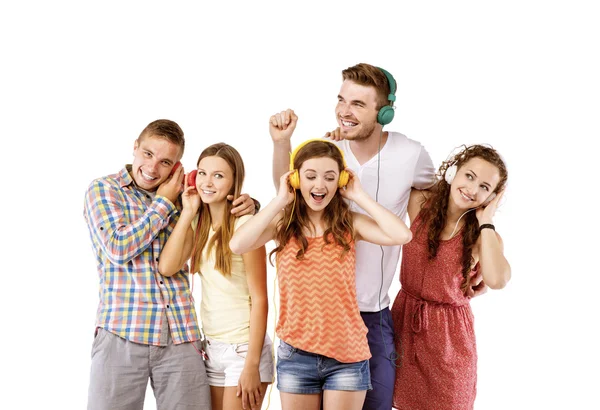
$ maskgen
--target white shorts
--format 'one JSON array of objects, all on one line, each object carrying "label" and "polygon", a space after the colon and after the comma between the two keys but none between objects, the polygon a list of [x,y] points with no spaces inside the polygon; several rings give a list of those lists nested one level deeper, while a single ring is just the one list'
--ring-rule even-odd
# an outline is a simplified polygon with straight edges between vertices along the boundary
[{"label": "white shorts", "polygon": [[[248,343],[233,344],[225,343],[208,337],[204,345],[204,349],[208,357],[205,363],[206,370],[209,386],[226,387],[236,387],[243,370],[248,349]],[[272,342],[268,335],[265,335],[263,347],[260,359],[259,370],[261,382],[265,383],[269,383],[273,382],[274,368],[273,349]]]}]

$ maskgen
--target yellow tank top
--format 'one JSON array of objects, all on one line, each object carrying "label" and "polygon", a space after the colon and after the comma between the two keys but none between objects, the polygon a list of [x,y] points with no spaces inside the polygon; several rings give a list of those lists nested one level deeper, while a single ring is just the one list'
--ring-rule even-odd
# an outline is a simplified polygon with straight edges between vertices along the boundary
[{"label": "yellow tank top", "polygon": [[[230,276],[225,276],[220,272],[214,269],[215,263],[215,248],[208,252],[208,244],[215,232],[211,228],[206,246],[203,250],[202,259],[199,265],[202,291],[201,310],[201,318],[203,330],[208,337],[227,343],[244,343],[249,341],[250,313],[251,303],[244,262],[241,255],[232,254],[232,271]],[[251,217],[247,215],[236,219],[235,224],[236,230]],[[192,225],[195,227],[196,219]]]}]

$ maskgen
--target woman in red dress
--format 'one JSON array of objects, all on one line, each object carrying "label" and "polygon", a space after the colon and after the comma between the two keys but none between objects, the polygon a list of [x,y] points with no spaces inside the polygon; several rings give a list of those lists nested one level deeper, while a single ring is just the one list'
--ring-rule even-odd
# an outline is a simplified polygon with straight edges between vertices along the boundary
[{"label": "woman in red dress", "polygon": [[440,181],[428,192],[412,190],[408,210],[414,240],[404,246],[400,276],[401,290],[394,302],[392,312],[396,336],[395,343],[398,356],[394,394],[394,407],[403,410],[433,409],[440,410],[455,410],[472,409],[476,393],[476,369],[477,357],[472,313],[466,290],[481,280],[492,289],[502,289],[510,278],[510,267],[503,254],[503,243],[493,224],[493,218],[507,180],[507,172],[504,162],[495,150],[479,144],[465,148],[450,160],[443,163],[439,170]]}]

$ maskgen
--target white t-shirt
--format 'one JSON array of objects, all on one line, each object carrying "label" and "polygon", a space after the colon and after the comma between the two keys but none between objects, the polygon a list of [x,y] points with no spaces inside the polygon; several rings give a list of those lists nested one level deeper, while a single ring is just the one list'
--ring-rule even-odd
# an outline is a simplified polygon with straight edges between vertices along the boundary
[{"label": "white t-shirt", "polygon": [[[378,175],[378,156],[376,155],[361,166],[351,150],[349,141],[343,140],[336,143],[343,150],[348,167],[356,173],[364,190],[379,203],[403,219],[405,219],[411,187],[422,189],[430,188],[434,182],[435,171],[430,155],[420,143],[395,132],[388,132],[388,138],[379,155],[379,179]],[[363,312],[377,312],[389,306],[390,302],[388,292],[395,274],[401,251],[401,246],[386,246],[382,247],[360,240],[356,245],[356,284],[359,309]],[[351,211],[366,213],[354,203],[351,203]],[[383,247],[383,275],[382,272],[382,252]]]}]

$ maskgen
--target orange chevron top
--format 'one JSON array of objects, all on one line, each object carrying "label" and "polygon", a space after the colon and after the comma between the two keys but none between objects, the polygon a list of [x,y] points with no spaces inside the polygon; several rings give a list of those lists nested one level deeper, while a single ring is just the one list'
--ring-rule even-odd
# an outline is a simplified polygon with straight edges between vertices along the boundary
[{"label": "orange chevron top", "polygon": [[371,357],[366,335],[368,331],[360,315],[357,300],[355,278],[355,253],[354,242],[350,243],[351,249],[340,259],[342,248],[334,243],[326,244],[322,236],[308,239],[308,246],[302,260],[295,259],[299,248],[298,243],[293,237],[277,256],[277,274],[279,279],[280,301],[281,306],[276,331],[278,337],[293,346],[302,350],[336,359],[340,362],[349,363],[365,360]]}]

